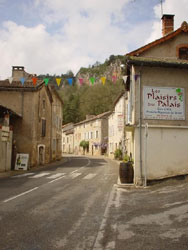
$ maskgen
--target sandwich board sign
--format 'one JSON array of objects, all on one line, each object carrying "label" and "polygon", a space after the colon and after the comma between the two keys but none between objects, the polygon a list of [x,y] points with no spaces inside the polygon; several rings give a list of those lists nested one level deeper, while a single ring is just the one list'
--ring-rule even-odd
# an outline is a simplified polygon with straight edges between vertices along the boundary
[{"label": "sandwich board sign", "polygon": [[28,168],[29,154],[22,154],[20,153],[16,155],[15,170],[27,170]]}]

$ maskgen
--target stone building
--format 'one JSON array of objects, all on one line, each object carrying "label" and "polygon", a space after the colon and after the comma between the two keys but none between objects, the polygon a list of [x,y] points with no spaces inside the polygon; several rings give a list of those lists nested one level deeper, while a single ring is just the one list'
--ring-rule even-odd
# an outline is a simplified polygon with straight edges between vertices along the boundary
[{"label": "stone building", "polygon": [[52,160],[56,160],[61,158],[62,156],[62,108],[63,102],[62,100],[55,89],[54,86],[50,86],[50,89],[52,96],[53,101],[51,105],[52,105],[52,143],[51,141],[52,147]]},{"label": "stone building", "polygon": [[71,154],[74,153],[74,125],[73,123],[69,123],[62,126],[62,151],[63,153],[67,153]]},{"label": "stone building", "polygon": [[8,171],[11,170],[12,166],[11,162],[12,158],[12,146],[13,146],[12,142],[12,138],[13,134],[11,125],[10,124],[10,119],[11,121],[14,119],[19,119],[19,115],[14,112],[11,110],[1,105],[0,106],[0,172]]},{"label": "stone building", "polygon": [[112,111],[108,111],[108,112],[103,113],[96,116],[87,116],[85,120],[75,124],[74,129],[74,153],[77,154],[83,154],[83,148],[79,146],[81,141],[86,141],[89,143],[89,147],[87,149],[85,153],[91,155],[101,155],[107,153],[108,141],[108,118]]},{"label": "stone building", "polygon": [[188,174],[188,156],[187,152],[188,144],[188,111],[187,107],[188,97],[188,24],[184,21],[179,29],[174,31],[174,15],[165,15],[162,17],[163,29],[163,37],[127,54],[126,59],[128,67],[127,68],[128,79],[126,86],[128,93],[127,105],[129,106],[126,124],[127,149],[134,159],[134,182],[139,185],[144,183],[146,185],[148,180],[163,178],[177,175]]},{"label": "stone building", "polygon": [[108,122],[108,153],[109,157],[113,158],[114,156],[114,152],[118,149],[122,150],[122,153],[124,153],[125,149],[125,129],[124,131],[125,125],[125,112],[126,112],[125,108],[125,103],[126,93],[124,92],[122,92],[117,98],[114,103],[114,107],[113,111],[109,117]]},{"label": "stone building", "polygon": [[[15,66],[12,73],[13,78],[8,80],[0,81],[0,105],[1,105],[15,112],[18,116],[9,121],[13,129],[13,137],[16,142],[17,153],[29,153],[29,162],[30,168],[39,164],[44,164],[56,159],[60,158],[61,152],[61,134],[62,112],[62,101],[54,89],[49,86],[45,86],[45,84],[42,80],[38,80],[34,86],[31,75],[25,72],[23,67],[19,67]],[[19,77],[24,78],[24,84],[19,79]]]}]

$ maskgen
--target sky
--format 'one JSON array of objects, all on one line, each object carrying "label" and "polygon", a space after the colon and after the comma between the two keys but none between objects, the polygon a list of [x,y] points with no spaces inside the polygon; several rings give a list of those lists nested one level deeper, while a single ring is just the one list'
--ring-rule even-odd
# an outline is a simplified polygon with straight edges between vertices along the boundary
[{"label": "sky", "polygon": [[[81,67],[87,67],[94,64],[97,61],[102,63],[112,55],[123,55],[161,37],[162,36],[161,15],[161,0],[0,0],[0,55],[1,59],[0,72],[0,79],[3,80],[11,76],[12,66],[24,66],[27,73],[35,74],[44,74],[61,75],[72,69],[75,75]],[[188,21],[188,7],[187,0],[163,0],[162,6],[163,14],[174,14],[175,29],[179,28],[183,21]]]}]

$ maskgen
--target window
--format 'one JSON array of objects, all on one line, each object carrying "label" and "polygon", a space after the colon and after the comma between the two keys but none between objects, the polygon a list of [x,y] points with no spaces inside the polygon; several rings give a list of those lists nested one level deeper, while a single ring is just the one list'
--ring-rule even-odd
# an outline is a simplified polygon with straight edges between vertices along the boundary
[{"label": "window", "polygon": [[45,99],[43,99],[42,104],[43,110],[45,110],[46,102],[45,104]]},{"label": "window", "polygon": [[42,119],[42,137],[45,137],[46,135],[46,120],[44,119]]},{"label": "window", "polygon": [[98,138],[98,131],[96,131],[96,138]]},{"label": "window", "polygon": [[179,59],[188,60],[188,47],[182,47],[180,48],[179,49]]}]

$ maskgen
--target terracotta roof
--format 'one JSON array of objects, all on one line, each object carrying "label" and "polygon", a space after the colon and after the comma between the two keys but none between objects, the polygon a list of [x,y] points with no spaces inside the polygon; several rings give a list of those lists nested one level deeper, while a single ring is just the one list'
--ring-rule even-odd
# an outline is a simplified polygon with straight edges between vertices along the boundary
[{"label": "terracotta roof", "polygon": [[88,119],[82,121],[75,124],[75,126],[85,123],[95,120],[104,118],[108,116],[112,113],[112,111],[108,111],[106,112],[105,112],[101,114],[95,116],[95,117]]},{"label": "terracotta roof", "polygon": [[183,68],[187,69],[188,67],[188,60],[173,59],[159,58],[140,57],[134,56],[128,56],[127,55],[126,60],[128,64],[139,65],[147,66],[166,67],[179,68]]},{"label": "terracotta roof", "polygon": [[127,54],[125,55],[133,56],[137,56],[151,48],[160,44],[166,41],[171,39],[176,36],[182,32],[183,32],[187,33],[188,31],[188,26],[187,22],[184,21],[181,26],[181,27],[165,36],[150,43],[142,47]]},{"label": "terracotta roof", "polygon": [[0,90],[1,88],[5,89],[5,88],[10,90],[21,89],[19,90],[24,89],[36,89],[44,83],[43,80],[37,80],[37,82],[35,86],[34,87],[33,82],[34,81],[30,80],[25,81],[23,85],[22,85],[21,81],[14,81],[10,84],[9,80],[1,80],[0,83]]},{"label": "terracotta roof", "polygon": [[62,126],[63,133],[64,131],[65,133],[70,130],[73,130],[74,128],[74,124],[73,123],[69,123]]},{"label": "terracotta roof", "polygon": [[115,106],[119,100],[125,93],[125,91],[122,91],[117,97],[115,100],[113,106],[114,104],[114,108]]}]

